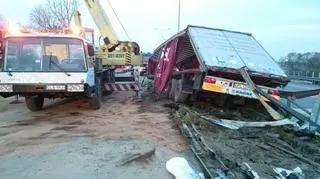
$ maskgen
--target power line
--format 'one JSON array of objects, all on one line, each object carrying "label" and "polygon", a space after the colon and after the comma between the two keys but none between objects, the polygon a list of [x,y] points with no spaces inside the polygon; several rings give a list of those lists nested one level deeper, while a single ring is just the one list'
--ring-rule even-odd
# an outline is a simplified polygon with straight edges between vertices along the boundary
[{"label": "power line", "polygon": [[117,14],[115,10],[111,4],[109,0],[107,0],[108,3],[112,10],[118,21],[122,27],[123,31],[124,31],[128,39],[131,41],[131,39],[129,35],[128,34],[128,33],[125,28]]},{"label": "power line", "polygon": [[180,30],[180,15],[181,11],[180,13],[181,6],[181,4],[180,0],[178,0],[178,33]]}]

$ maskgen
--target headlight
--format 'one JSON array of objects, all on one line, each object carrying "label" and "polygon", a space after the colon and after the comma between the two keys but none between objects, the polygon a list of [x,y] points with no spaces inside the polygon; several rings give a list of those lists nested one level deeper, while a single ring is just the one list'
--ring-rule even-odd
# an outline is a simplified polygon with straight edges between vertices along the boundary
[{"label": "headlight", "polygon": [[67,88],[68,86],[67,91],[72,92],[83,92],[84,90],[84,85],[80,84],[71,84],[73,85],[68,85]]},{"label": "headlight", "polygon": [[2,84],[1,86],[0,84],[0,92],[13,92],[13,85],[6,84]]},{"label": "headlight", "polygon": [[47,85],[46,88],[46,90],[65,90],[66,89],[65,85]]}]

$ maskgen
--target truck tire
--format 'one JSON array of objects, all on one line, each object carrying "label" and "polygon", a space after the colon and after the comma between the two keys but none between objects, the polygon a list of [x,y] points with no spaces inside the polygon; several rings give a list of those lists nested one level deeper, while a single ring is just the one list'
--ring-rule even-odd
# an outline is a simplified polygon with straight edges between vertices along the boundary
[{"label": "truck tire", "polygon": [[102,93],[103,95],[101,96],[106,96],[111,95],[113,91],[103,91]]},{"label": "truck tire", "polygon": [[175,87],[176,89],[177,80],[172,78],[170,82],[169,81],[168,94],[168,98],[170,99],[174,99]]},{"label": "truck tire", "polygon": [[38,110],[42,109],[44,102],[44,97],[40,95],[36,95],[38,96],[31,96],[25,97],[26,103],[27,108],[31,111],[40,111]]},{"label": "truck tire", "polygon": [[183,92],[182,90],[183,78],[182,79],[176,80],[175,88],[174,93],[174,101],[177,102],[183,103],[187,101],[189,94]]},{"label": "truck tire", "polygon": [[102,95],[102,85],[101,78],[99,77],[96,78],[95,88],[95,92],[93,96],[92,96],[90,100],[90,104],[93,110],[94,109],[100,109],[101,105]]}]

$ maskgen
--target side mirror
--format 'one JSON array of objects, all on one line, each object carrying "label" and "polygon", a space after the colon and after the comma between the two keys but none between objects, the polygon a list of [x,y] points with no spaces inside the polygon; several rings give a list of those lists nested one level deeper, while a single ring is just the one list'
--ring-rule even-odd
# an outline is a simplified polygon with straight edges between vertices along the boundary
[{"label": "side mirror", "polygon": [[89,45],[87,46],[88,50],[88,55],[90,56],[94,56],[95,55],[94,51],[94,47],[91,45]]}]

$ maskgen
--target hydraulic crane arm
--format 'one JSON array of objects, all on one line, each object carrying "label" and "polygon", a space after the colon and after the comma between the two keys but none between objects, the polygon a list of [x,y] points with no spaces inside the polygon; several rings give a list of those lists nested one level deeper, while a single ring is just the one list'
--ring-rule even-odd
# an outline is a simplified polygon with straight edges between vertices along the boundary
[{"label": "hydraulic crane arm", "polygon": [[73,15],[75,23],[75,26],[78,28],[82,28],[81,15],[79,11],[78,10],[74,12]]},{"label": "hydraulic crane arm", "polygon": [[108,37],[110,41],[117,41],[119,40],[117,35],[110,22],[110,21],[102,8],[100,1],[101,0],[84,0],[84,2],[91,15],[101,34],[104,38]]}]

